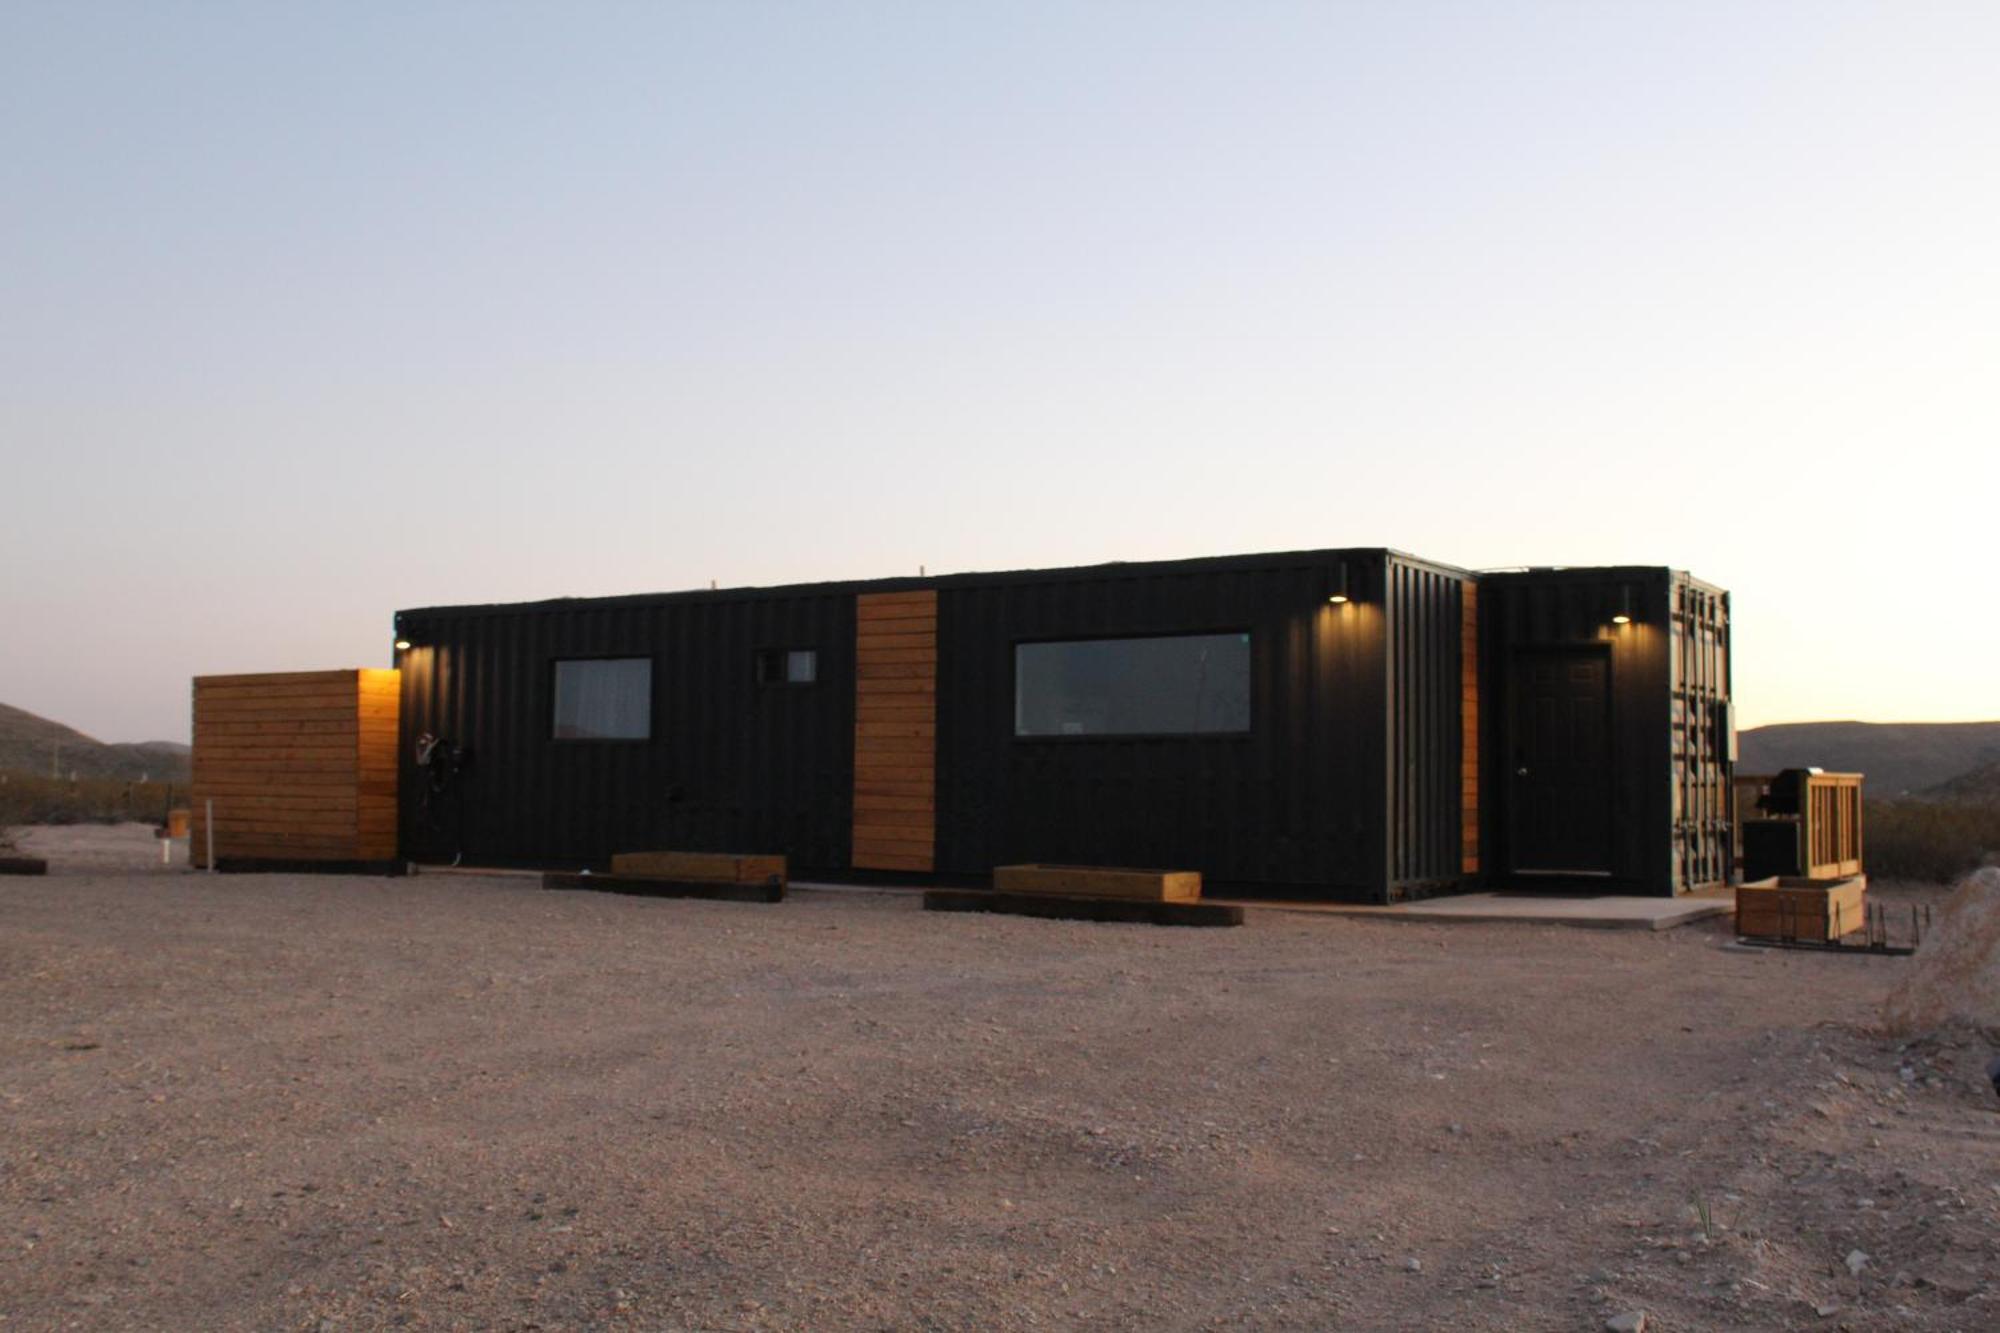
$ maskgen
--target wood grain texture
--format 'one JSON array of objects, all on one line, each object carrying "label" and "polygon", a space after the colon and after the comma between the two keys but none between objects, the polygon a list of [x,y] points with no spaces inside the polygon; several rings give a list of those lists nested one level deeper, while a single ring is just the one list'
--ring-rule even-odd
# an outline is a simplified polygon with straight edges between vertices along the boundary
[{"label": "wood grain texture", "polygon": [[934,868],[937,622],[937,597],[934,591],[857,595],[855,766],[851,861],[855,868],[925,872]]},{"label": "wood grain texture", "polygon": [[1202,885],[1200,872],[1034,864],[995,867],[992,885],[996,893],[1161,902],[1190,902],[1200,900]]},{"label": "wood grain texture", "polygon": [[1736,930],[1742,936],[1829,942],[1864,928],[1866,920],[1866,876],[1856,875],[1848,878],[1824,881],[1788,878],[1756,881],[1739,886],[1736,892]]},{"label": "wood grain texture", "polygon": [[206,866],[208,851],[207,807],[213,801],[215,812],[214,851],[218,863],[301,859],[328,863],[393,861],[397,851],[396,783],[400,678],[395,670],[351,669],[341,671],[200,677],[192,685],[193,739],[189,824],[192,864]]},{"label": "wood grain texture", "polygon": [[613,875],[646,877],[695,883],[760,884],[772,879],[783,885],[787,880],[787,861],[783,855],[653,851],[614,854],[611,866]]}]

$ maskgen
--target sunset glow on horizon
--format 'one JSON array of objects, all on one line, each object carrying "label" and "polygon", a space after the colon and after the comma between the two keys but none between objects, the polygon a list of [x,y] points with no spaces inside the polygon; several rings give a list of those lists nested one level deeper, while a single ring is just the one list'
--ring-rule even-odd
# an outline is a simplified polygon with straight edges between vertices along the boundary
[{"label": "sunset glow on horizon", "polygon": [[1732,591],[1738,723],[2000,719],[1999,638],[1979,594],[2000,478],[2000,7],[1989,5],[1151,5],[13,6],[0,16],[7,183],[0,699],[108,740],[187,739],[191,675],[389,664],[399,607],[1383,545],[1461,566],[1670,564]]}]

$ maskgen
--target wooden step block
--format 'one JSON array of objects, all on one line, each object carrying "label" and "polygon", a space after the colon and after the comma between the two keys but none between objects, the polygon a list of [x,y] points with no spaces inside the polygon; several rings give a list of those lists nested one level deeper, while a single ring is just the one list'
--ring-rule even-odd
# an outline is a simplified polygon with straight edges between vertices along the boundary
[{"label": "wooden step block", "polygon": [[12,856],[0,856],[0,875],[38,876],[47,874],[47,861],[43,858]]},{"label": "wooden step block", "polygon": [[1815,880],[1788,877],[1759,880],[1739,885],[1736,894],[1736,928],[1739,936],[1829,942],[1864,928],[1866,921],[1866,876],[1856,876],[1837,880]]},{"label": "wooden step block", "polygon": [[1201,876],[1199,872],[1034,864],[997,867],[993,873],[993,889],[997,893],[1107,899],[1147,902],[1196,902],[1201,897]]},{"label": "wooden step block", "polygon": [[927,890],[922,903],[926,911],[999,913],[1041,918],[1196,927],[1230,927],[1243,925],[1245,912],[1241,906],[1185,901],[1167,901],[1006,893],[982,890]]},{"label": "wooden step block", "polygon": [[781,884],[787,882],[787,859],[781,855],[653,851],[615,854],[612,859],[612,874],[624,876],[637,876],[691,883],[762,884],[774,878]]},{"label": "wooden step block", "polygon": [[775,877],[752,883],[679,880],[652,876],[608,874],[600,875],[549,871],[543,875],[542,888],[553,890],[587,890],[645,896],[741,902],[781,902],[786,895],[783,880]]}]

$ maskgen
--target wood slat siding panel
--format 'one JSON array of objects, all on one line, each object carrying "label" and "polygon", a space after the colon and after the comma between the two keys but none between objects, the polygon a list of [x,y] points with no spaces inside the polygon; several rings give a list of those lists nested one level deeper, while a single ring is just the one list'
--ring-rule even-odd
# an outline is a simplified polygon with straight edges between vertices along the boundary
[{"label": "wood slat siding panel", "polygon": [[400,709],[400,672],[388,669],[362,669],[357,677],[360,722],[357,750],[357,843],[361,860],[394,860],[398,853],[397,755]]},{"label": "wood slat siding panel", "polygon": [[937,622],[937,594],[933,591],[857,595],[855,766],[851,862],[855,868],[925,872],[934,868]]},{"label": "wood slat siding panel", "polygon": [[216,805],[215,852],[218,859],[393,860],[397,850],[396,761],[399,678],[395,670],[354,670],[195,678],[192,690],[193,725],[191,861],[207,865],[206,804]]},{"label": "wood slat siding panel", "polygon": [[1476,874],[1480,867],[1479,746],[1480,722],[1478,689],[1479,681],[1478,643],[1478,586],[1468,580],[1462,589],[1461,666],[1462,679],[1461,698],[1461,871],[1467,874]]}]

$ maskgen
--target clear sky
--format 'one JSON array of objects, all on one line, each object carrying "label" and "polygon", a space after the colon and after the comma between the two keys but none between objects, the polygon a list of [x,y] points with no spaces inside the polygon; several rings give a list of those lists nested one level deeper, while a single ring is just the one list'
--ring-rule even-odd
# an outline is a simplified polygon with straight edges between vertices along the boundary
[{"label": "clear sky", "polygon": [[11,0],[0,23],[0,699],[110,739],[185,739],[191,674],[387,664],[392,611],[417,605],[1315,547],[1386,544],[1462,565],[1670,563],[1734,590],[1739,720],[2000,718],[2000,648],[1989,559],[2000,501],[2000,3],[1176,3],[114,4]]}]

